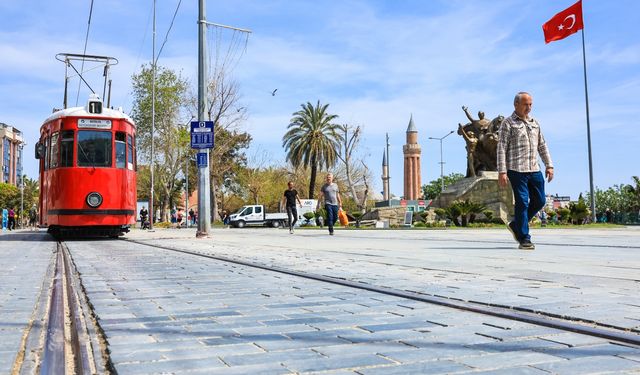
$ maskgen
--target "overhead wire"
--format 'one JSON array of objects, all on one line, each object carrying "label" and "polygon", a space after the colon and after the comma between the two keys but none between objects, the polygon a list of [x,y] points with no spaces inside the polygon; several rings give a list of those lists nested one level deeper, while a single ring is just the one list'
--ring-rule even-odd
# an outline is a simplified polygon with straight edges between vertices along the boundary
[{"label": "overhead wire", "polygon": [[[88,43],[88,39],[90,30],[92,14],[94,2],[94,0],[91,0],[90,10],[89,12],[88,23],[85,38],[84,48],[83,51],[83,55],[86,55],[86,52]],[[76,105],[77,107],[78,103],[79,97],[82,80],[79,80],[75,106]],[[79,74],[80,74],[81,76],[84,71],[84,60],[83,58]]]},{"label": "overhead wire", "polygon": [[165,36],[164,40],[156,57],[154,57],[154,65],[158,63],[157,62],[168,39],[169,34],[171,31],[176,17],[181,4],[181,0],[179,0],[169,27],[165,35]]}]

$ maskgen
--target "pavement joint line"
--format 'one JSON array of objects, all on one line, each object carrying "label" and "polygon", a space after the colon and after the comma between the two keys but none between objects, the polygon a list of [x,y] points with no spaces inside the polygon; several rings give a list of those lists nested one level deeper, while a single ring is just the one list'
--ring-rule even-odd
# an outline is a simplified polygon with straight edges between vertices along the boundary
[{"label": "pavement joint line", "polygon": [[[487,303],[476,301],[466,301],[458,298],[446,297],[390,288],[385,288],[361,282],[356,282],[324,275],[315,274],[298,271],[220,256],[213,255],[197,251],[186,250],[129,239],[121,239],[121,240],[145,246],[167,250],[250,267],[329,283],[418,301],[501,318],[592,336],[640,347],[640,330],[625,328],[586,319],[556,314],[525,308]],[[587,324],[596,326],[590,328]]]}]

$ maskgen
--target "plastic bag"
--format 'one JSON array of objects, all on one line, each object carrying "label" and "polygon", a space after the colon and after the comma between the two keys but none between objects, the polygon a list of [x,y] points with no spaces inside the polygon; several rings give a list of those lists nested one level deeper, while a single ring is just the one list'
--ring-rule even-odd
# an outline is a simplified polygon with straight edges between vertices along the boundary
[{"label": "plastic bag", "polygon": [[341,209],[340,209],[338,213],[338,218],[341,225],[346,227],[349,223],[349,220],[345,211]]}]

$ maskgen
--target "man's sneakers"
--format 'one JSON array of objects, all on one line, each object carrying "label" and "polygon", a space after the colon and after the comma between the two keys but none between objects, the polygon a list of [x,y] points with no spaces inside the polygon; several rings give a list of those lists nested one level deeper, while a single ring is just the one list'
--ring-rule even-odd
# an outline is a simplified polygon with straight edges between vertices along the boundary
[{"label": "man's sneakers", "polygon": [[516,231],[514,227],[515,223],[516,222],[512,221],[507,223],[507,228],[511,233],[513,237],[516,242],[520,242],[517,236]]},{"label": "man's sneakers", "polygon": [[526,250],[534,250],[535,248],[535,246],[530,240],[526,239],[522,241],[521,240],[519,247],[519,249]]},{"label": "man's sneakers", "polygon": [[291,228],[289,231],[290,234],[293,234],[294,232],[293,228],[292,230]]},{"label": "man's sneakers", "polygon": [[516,224],[512,221],[507,224],[507,228],[511,233],[515,241],[519,243],[519,249],[526,250],[533,250],[535,249],[535,245],[528,239],[527,239],[520,241],[517,236],[514,224]]}]

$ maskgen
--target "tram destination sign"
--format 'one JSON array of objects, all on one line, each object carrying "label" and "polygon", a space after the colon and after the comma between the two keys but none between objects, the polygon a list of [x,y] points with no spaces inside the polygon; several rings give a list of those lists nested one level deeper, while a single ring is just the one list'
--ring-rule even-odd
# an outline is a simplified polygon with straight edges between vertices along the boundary
[{"label": "tram destination sign", "polygon": [[79,118],[77,124],[77,128],[88,128],[107,129],[111,129],[112,125],[111,120],[104,119],[86,118]]},{"label": "tram destination sign", "polygon": [[205,149],[214,147],[213,121],[191,121],[191,148],[196,149]]}]

